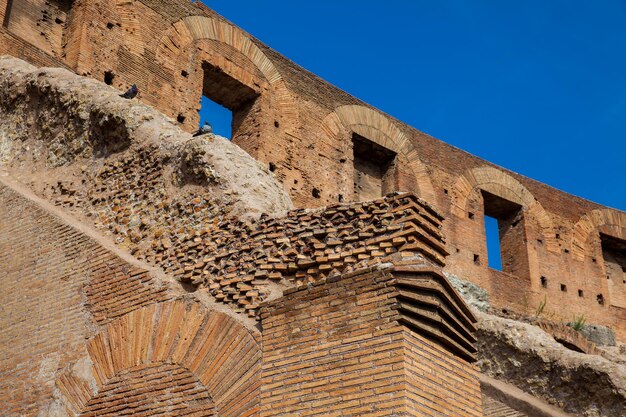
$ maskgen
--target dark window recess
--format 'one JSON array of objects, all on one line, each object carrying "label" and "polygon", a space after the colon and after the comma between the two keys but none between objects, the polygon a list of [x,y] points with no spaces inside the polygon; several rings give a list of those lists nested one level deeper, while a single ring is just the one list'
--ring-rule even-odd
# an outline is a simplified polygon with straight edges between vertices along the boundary
[{"label": "dark window recess", "polygon": [[540,279],[542,287],[547,288],[548,282],[546,277],[542,276]]},{"label": "dark window recess", "polygon": [[186,78],[187,78],[189,74],[188,71],[184,70],[181,71],[181,76],[185,77]]},{"label": "dark window recess", "polygon": [[478,265],[480,265],[480,258],[478,254],[474,254],[473,257],[473,262]]},{"label": "dark window recess", "polygon": [[178,114],[177,118],[177,122],[181,124],[183,124],[185,122],[186,118],[184,115],[180,114]]},{"label": "dark window recess", "polygon": [[356,201],[365,201],[379,198],[393,191],[397,188],[395,178],[396,177],[395,170],[396,153],[375,143],[366,138],[354,133],[352,137],[353,146],[354,176],[354,196]]},{"label": "dark window recess", "polygon": [[338,197],[338,201],[343,203],[344,202],[344,198],[342,194],[339,194]]},{"label": "dark window recess", "polygon": [[276,165],[272,162],[270,162],[269,165],[269,171],[274,172],[276,169]]},{"label": "dark window recess", "polygon": [[470,212],[468,212],[468,218],[470,219],[474,219],[475,216],[474,213]]},{"label": "dark window recess", "polygon": [[112,85],[115,77],[115,74],[111,71],[105,71],[104,76],[104,80],[105,84],[110,85]]},{"label": "dark window recess", "polygon": [[560,288],[562,292],[566,292],[567,290],[567,286],[564,284],[560,284]]},{"label": "dark window recess", "polygon": [[259,93],[226,73],[219,68],[205,62],[202,64],[203,74],[203,98],[200,112],[200,126],[206,121],[212,125],[215,134],[229,138],[236,137],[252,138],[255,133],[250,130],[254,123],[244,123],[253,112]]},{"label": "dark window recess", "polygon": [[603,305],[604,305],[605,301],[604,300],[604,296],[602,294],[598,294],[597,296],[597,300],[598,304]]},{"label": "dark window recess", "polygon": [[[604,262],[604,266],[607,278],[608,292],[609,303],[614,306],[622,308],[626,308],[626,292],[623,286],[626,280],[626,240],[604,234],[600,234],[602,254]],[[598,303],[604,304],[604,298],[598,295]]]},{"label": "dark window recess", "polygon": [[109,22],[108,21],[107,25],[106,25],[109,30],[110,30],[111,28],[112,30],[115,25],[113,23]]},{"label": "dark window recess", "polygon": [[[525,223],[522,206],[481,189],[483,199],[485,220],[488,260],[489,266],[513,275],[530,279],[529,274],[529,267],[528,254],[526,246]],[[497,233],[487,228],[497,229]],[[498,265],[498,254],[501,262]],[[487,233],[492,234],[491,238]]]},{"label": "dark window recess", "polygon": [[318,188],[313,188],[312,191],[312,196],[315,198],[319,199],[321,196],[320,190],[316,189]]},{"label": "dark window recess", "polygon": [[7,4],[5,12],[5,14],[3,22],[3,27],[8,28],[11,17],[11,14],[13,6],[13,1],[15,0],[7,0]]},{"label": "dark window recess", "polygon": [[580,290],[578,290],[578,295],[579,297],[583,297],[584,295],[584,294],[583,290],[578,289]]}]

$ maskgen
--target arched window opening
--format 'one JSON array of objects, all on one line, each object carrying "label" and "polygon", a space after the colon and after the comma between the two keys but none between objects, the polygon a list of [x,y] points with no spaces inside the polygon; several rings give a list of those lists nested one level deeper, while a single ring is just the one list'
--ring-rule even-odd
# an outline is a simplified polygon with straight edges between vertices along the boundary
[{"label": "arched window opening", "polygon": [[617,307],[626,308],[626,241],[612,236],[606,235],[601,233],[600,237],[608,288],[608,296],[610,304]]},{"label": "arched window opening", "polygon": [[484,207],[486,243],[489,267],[520,277],[528,277],[529,265],[526,243],[524,219],[522,206],[481,189]]},{"label": "arched window opening", "polygon": [[395,170],[397,155],[395,152],[384,147],[370,140],[353,132],[352,139],[353,146],[354,180],[354,197],[356,201],[365,201],[379,198],[395,190],[396,179]]},{"label": "arched window opening", "polygon": [[200,125],[207,121],[212,125],[215,133],[229,138],[240,137],[245,138],[252,135],[253,131],[256,127],[251,121],[249,117],[254,111],[258,111],[256,104],[259,93],[226,73],[219,68],[204,61],[202,65],[203,75],[202,105],[200,111]]}]

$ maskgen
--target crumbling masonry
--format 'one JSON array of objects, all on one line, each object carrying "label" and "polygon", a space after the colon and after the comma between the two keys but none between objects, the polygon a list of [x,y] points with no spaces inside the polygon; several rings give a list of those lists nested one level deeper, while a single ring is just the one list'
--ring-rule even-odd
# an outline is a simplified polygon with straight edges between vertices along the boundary
[{"label": "crumbling masonry", "polygon": [[[549,368],[575,383],[594,385],[581,399],[571,390],[545,386],[521,371],[535,365],[504,365],[507,355],[492,349],[497,332],[487,317],[476,338],[478,316],[450,285],[447,276],[455,276],[487,292],[492,307],[521,315],[543,314],[551,320],[540,325],[565,345],[593,354],[597,348],[557,322],[584,315],[587,322],[611,328],[620,343],[626,338],[626,213],[572,196],[467,154],[406,125],[310,74],[200,3],[184,0],[0,0],[0,55],[14,56],[0,59],[0,287],[0,415],[191,415],[206,416],[377,415],[488,416],[563,415],[525,399],[502,405],[492,382],[480,378],[477,358],[483,370],[569,412],[591,416],[626,414],[624,366],[585,362],[573,371],[554,359]],[[228,108],[233,113],[233,143],[212,135],[191,139],[202,95]],[[483,216],[498,219],[503,271],[488,268]],[[134,82],[140,87],[141,100],[124,101],[118,95]]]}]

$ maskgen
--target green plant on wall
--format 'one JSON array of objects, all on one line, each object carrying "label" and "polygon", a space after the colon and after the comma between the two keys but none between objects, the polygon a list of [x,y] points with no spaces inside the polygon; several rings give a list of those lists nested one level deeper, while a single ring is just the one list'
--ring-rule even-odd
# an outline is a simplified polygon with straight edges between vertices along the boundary
[{"label": "green plant on wall", "polygon": [[581,315],[575,316],[573,317],[573,321],[569,324],[574,330],[578,331],[582,330],[586,320],[586,318],[584,314],[579,314]]},{"label": "green plant on wall", "polygon": [[544,298],[539,304],[535,312],[535,317],[537,318],[541,316],[541,315],[544,311],[547,304],[547,296],[544,296]]}]

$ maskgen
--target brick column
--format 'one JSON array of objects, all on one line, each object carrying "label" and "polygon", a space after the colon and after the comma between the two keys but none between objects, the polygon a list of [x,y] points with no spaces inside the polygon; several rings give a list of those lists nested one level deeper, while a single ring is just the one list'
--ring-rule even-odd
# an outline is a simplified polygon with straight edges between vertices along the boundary
[{"label": "brick column", "polygon": [[383,264],[377,267],[327,279],[308,286],[302,286],[285,292],[283,297],[268,304],[262,308],[263,354],[261,416],[306,416],[313,415],[336,416],[360,415],[375,416],[482,416],[478,371],[472,364],[475,351],[473,335],[475,318],[438,269],[425,264],[417,266]]}]

